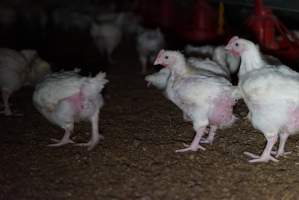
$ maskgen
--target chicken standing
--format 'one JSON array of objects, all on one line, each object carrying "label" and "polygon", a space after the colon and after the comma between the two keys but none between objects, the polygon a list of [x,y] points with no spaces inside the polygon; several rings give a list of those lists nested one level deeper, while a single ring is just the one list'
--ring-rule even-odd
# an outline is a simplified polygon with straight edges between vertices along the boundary
[{"label": "chicken standing", "polygon": [[74,122],[81,120],[89,120],[92,125],[92,132],[90,141],[88,143],[78,144],[79,145],[88,146],[89,151],[96,146],[98,142],[103,136],[99,134],[98,125],[100,109],[104,103],[101,92],[105,85],[108,81],[105,77],[105,73],[99,73],[93,78],[80,76],[77,72],[73,71],[74,72],[62,72],[54,73],[48,76],[41,82],[37,85],[33,95],[33,101],[36,108],[51,122],[57,125],[65,130],[65,133],[62,139],[56,143],[49,146],[60,146],[69,143],[74,143],[70,138],[72,132],[74,128]]},{"label": "chicken standing", "polygon": [[[261,156],[259,156],[246,152],[245,154],[253,158],[253,159],[248,162],[258,162],[279,161],[271,155],[276,153],[276,158],[285,154],[285,144],[289,135],[296,133],[299,129],[299,74],[286,66],[283,65],[275,66],[267,64],[262,58],[258,48],[255,44],[250,41],[234,36],[229,42],[225,48],[233,54],[241,57],[241,66],[238,74],[239,78],[239,84],[238,82],[239,91],[249,109],[249,118],[253,126],[262,132],[266,138],[267,144]],[[279,147],[277,152],[273,152],[272,149],[278,139],[278,135],[280,140]]]},{"label": "chicken standing", "polygon": [[[154,63],[155,65],[159,64],[170,69],[171,72],[170,77],[167,83],[166,90],[167,97],[182,110],[184,114],[193,122],[193,127],[196,132],[196,134],[190,146],[186,148],[178,150],[175,152],[196,151],[199,149],[206,149],[199,144],[201,141],[207,143],[212,143],[217,129],[231,125],[234,121],[236,119],[233,114],[233,106],[235,102],[233,95],[234,88],[228,80],[222,77],[216,76],[208,76],[191,73],[192,69],[186,65],[185,57],[180,53],[176,51],[169,51],[161,50],[158,55]],[[206,140],[201,140],[204,134],[208,125],[210,126],[209,135]]]},{"label": "chicken standing", "polygon": [[2,48],[0,51],[0,85],[4,107],[4,111],[1,112],[7,116],[16,115],[20,115],[11,111],[9,104],[9,99],[12,94],[23,86],[26,85],[32,85],[42,78],[51,71],[49,64],[40,58],[35,50],[23,50],[20,52],[10,49]]},{"label": "chicken standing", "polygon": [[147,66],[149,63],[153,63],[153,62],[159,51],[160,50],[165,47],[165,42],[164,37],[160,30],[158,29],[154,30],[148,29],[139,33],[137,37],[137,42],[136,47],[139,57],[139,59],[141,63],[142,70],[141,71],[142,74],[146,74],[148,69],[147,70]]}]

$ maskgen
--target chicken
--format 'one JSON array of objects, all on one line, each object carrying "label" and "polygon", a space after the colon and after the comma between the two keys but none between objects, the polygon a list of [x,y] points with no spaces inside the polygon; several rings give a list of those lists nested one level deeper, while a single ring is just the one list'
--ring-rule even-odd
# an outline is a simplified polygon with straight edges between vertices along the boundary
[{"label": "chicken", "polygon": [[121,19],[121,15],[120,17],[114,20],[110,21],[105,21],[97,23],[93,22],[91,27],[90,32],[95,44],[97,47],[101,55],[104,55],[108,60],[111,64],[113,62],[112,55],[112,54],[116,48],[117,48],[121,41],[123,33],[122,34]]},{"label": "chicken", "polygon": [[98,125],[100,109],[104,104],[103,98],[101,92],[105,85],[108,81],[105,77],[105,73],[99,73],[93,78],[80,76],[76,71],[59,72],[55,73],[48,76],[41,82],[37,85],[33,95],[33,102],[38,111],[48,119],[52,123],[57,125],[65,130],[65,133],[62,139],[56,143],[49,145],[52,146],[61,146],[70,143],[74,143],[70,138],[74,128],[74,123],[80,120],[89,120],[92,125],[92,131],[91,138],[89,142],[77,145],[86,146],[90,150],[96,146],[99,141],[103,136],[99,134]]},{"label": "chicken", "polygon": [[202,57],[208,57],[219,64],[221,67],[229,71],[231,75],[232,74],[235,74],[239,68],[240,62],[240,58],[230,54],[229,55],[225,49],[225,46],[219,45],[221,46],[213,46],[209,45],[203,46],[198,47],[190,45],[186,45],[185,50],[186,54],[196,55]]},{"label": "chicken", "polygon": [[0,85],[4,107],[4,111],[2,111],[6,116],[17,115],[22,115],[20,114],[12,112],[9,105],[9,99],[12,94],[13,93],[18,90],[25,85],[33,85],[37,81],[44,77],[46,74],[50,73],[50,67],[48,63],[44,61],[40,58],[35,50],[23,50],[20,52],[10,49],[1,48],[0,51]]},{"label": "chicken", "polygon": [[[230,80],[230,73],[226,70],[228,69],[224,68],[215,62],[210,60],[211,59],[201,59],[193,57],[191,57],[187,59],[187,65],[194,69],[195,70],[189,71],[195,75],[198,74],[209,76],[220,76]],[[159,89],[165,89],[170,75],[170,70],[167,68],[162,68],[161,70],[155,73],[146,76],[145,79],[148,83],[148,86],[152,84],[153,85]]]},{"label": "chicken", "polygon": [[[192,73],[193,69],[188,66],[183,55],[177,51],[169,51],[161,50],[158,55],[154,63],[155,65],[159,64],[168,68],[171,72],[166,88],[166,94],[168,98],[182,110],[187,119],[189,118],[193,123],[193,127],[196,132],[196,134],[190,146],[176,151],[176,152],[195,151],[199,149],[206,149],[199,144],[201,142],[212,143],[217,129],[231,125],[236,119],[233,114],[233,105],[235,104],[235,100],[233,96],[234,89],[235,89],[227,79],[219,76],[208,76]],[[208,125],[210,127],[209,134],[206,140],[201,139],[207,128]]]},{"label": "chicken", "polygon": [[185,53],[188,55],[190,55],[202,57],[211,57],[213,54],[215,47],[216,46],[209,45],[199,46],[195,46],[188,44],[187,44],[184,49]]},{"label": "chicken", "polygon": [[164,48],[165,44],[164,36],[163,35],[159,29],[154,30],[148,29],[143,31],[138,34],[137,39],[136,47],[139,57],[139,61],[140,59],[142,69],[141,72],[142,74],[146,74],[148,69],[147,70],[147,66],[149,63],[153,63],[153,62],[160,49]]},{"label": "chicken", "polygon": [[167,82],[170,76],[170,70],[167,68],[162,68],[161,70],[157,72],[146,76],[145,79],[148,83],[147,86],[153,85],[154,86],[159,89],[164,90],[166,88]]},{"label": "chicken", "polygon": [[[253,126],[264,134],[267,141],[266,147],[260,156],[247,152],[244,153],[253,158],[249,162],[253,163],[258,162],[278,161],[276,158],[285,154],[285,144],[289,135],[291,135],[299,131],[299,74],[288,67],[283,65],[269,65],[263,60],[258,48],[255,44],[248,40],[234,36],[229,42],[226,47],[229,52],[233,54],[241,57],[241,62],[240,69],[238,74],[239,78],[239,84],[238,82],[239,91],[249,109],[249,118]],[[273,146],[276,144],[279,136],[279,147],[277,152],[272,151]]]},{"label": "chicken", "polygon": [[235,74],[238,70],[240,65],[240,61],[239,57],[233,56],[235,55],[228,54],[226,50],[225,51],[225,46],[219,46],[215,47],[212,57],[212,61],[213,60],[221,65],[221,66],[229,69],[230,74]]}]

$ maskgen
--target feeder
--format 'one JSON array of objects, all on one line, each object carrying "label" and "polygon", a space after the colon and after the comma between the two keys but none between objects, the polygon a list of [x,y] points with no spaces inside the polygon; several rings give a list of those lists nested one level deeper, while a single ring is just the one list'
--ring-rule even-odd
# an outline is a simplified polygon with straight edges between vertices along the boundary
[{"label": "feeder", "polygon": [[[219,22],[217,9],[215,9],[205,0],[197,0],[191,16],[190,21],[185,21],[185,22],[178,24],[180,25],[176,27],[176,32],[185,39],[192,42],[205,42],[214,41],[220,36],[219,32],[223,32],[223,30],[219,29],[218,24]],[[220,22],[223,23],[223,20]]]},{"label": "feeder", "polygon": [[173,17],[174,15],[174,10],[173,1],[171,0],[150,0],[152,1],[144,0],[139,0],[138,3],[138,12],[143,18],[144,24],[147,26],[153,27],[157,27],[157,26],[165,29],[169,29],[171,28],[174,21]]},{"label": "feeder", "polygon": [[253,34],[261,46],[263,50],[278,57],[283,60],[290,62],[298,61],[299,55],[299,41],[295,34],[289,31],[277,17],[273,15],[272,10],[264,6],[262,0],[255,0],[255,12],[248,18],[247,25],[249,29]]}]

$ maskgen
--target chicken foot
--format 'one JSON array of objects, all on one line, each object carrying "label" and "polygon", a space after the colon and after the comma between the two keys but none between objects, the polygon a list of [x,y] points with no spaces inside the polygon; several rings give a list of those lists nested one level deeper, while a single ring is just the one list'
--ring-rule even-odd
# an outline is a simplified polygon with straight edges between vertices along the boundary
[{"label": "chicken foot", "polygon": [[11,92],[7,91],[9,90],[2,89],[2,95],[4,110],[2,111],[0,111],[1,115],[2,113],[6,116],[23,116],[23,114],[21,113],[16,113],[18,112],[13,113],[10,107],[9,103],[9,99],[11,95]]},{"label": "chicken foot", "polygon": [[92,117],[91,119],[92,127],[91,139],[86,143],[79,143],[75,145],[78,146],[87,146],[89,151],[90,150],[91,150],[98,144],[99,140],[104,139],[104,136],[100,134],[99,133],[98,120],[99,122],[99,112],[96,112]]},{"label": "chicken foot", "polygon": [[209,133],[208,137],[204,139],[202,139],[201,138],[200,143],[212,144],[213,143],[217,128],[217,126],[210,126]]},{"label": "chicken foot", "polygon": [[271,155],[271,151],[273,147],[277,141],[278,137],[277,135],[270,137],[267,137],[267,143],[265,148],[261,156],[259,156],[255,154],[248,152],[244,152],[244,154],[252,158],[254,159],[248,161],[251,163],[264,162],[272,161],[277,162],[279,161],[272,156]]},{"label": "chicken foot", "polygon": [[284,156],[292,153],[290,152],[285,152],[285,145],[288,138],[290,134],[287,132],[282,132],[284,133],[280,133],[279,138],[280,142],[279,140],[279,147],[277,151],[272,151],[271,154],[275,155],[276,159],[277,158],[280,156]]},{"label": "chicken foot", "polygon": [[197,151],[198,149],[205,150],[205,148],[200,145],[199,144],[201,139],[204,134],[204,132],[206,128],[207,127],[201,127],[203,128],[199,128],[196,132],[196,134],[191,144],[192,145],[189,145],[183,144],[187,147],[185,148],[174,151],[176,152],[180,152],[193,151]]},{"label": "chicken foot", "polygon": [[68,128],[66,128],[65,131],[65,133],[62,139],[60,140],[54,139],[50,139],[55,142],[56,142],[56,143],[48,145],[48,146],[52,147],[56,147],[71,143],[76,143],[70,139],[70,136],[72,131]]}]

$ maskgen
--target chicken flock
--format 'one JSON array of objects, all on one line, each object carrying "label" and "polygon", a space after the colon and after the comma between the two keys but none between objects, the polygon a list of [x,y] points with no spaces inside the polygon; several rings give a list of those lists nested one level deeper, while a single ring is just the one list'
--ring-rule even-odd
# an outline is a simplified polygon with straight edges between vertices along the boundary
[{"label": "chicken flock", "polygon": [[[186,45],[183,52],[175,50],[167,50],[167,44],[165,36],[159,28],[150,29],[141,25],[141,19],[131,13],[104,13],[97,16],[95,20],[83,18],[90,23],[89,32],[100,54],[107,58],[110,64],[114,62],[113,53],[124,39],[133,37],[140,64],[140,73],[144,76],[148,86],[152,85],[162,91],[165,96],[182,111],[182,116],[185,121],[192,122],[195,135],[191,144],[174,152],[181,152],[205,150],[204,144],[213,144],[217,130],[231,126],[237,119],[233,112],[236,102],[242,98],[249,110],[247,117],[255,128],[265,135],[267,142],[262,155],[243,152],[251,158],[250,163],[261,162],[278,161],[278,157],[290,153],[285,151],[286,142],[289,136],[299,132],[299,74],[295,71],[281,63],[278,59],[261,53],[258,46],[249,40],[235,36],[226,45],[214,46],[198,46]],[[80,146],[87,146],[89,150],[93,149],[103,137],[99,132],[100,109],[105,105],[102,92],[108,81],[104,72],[99,72],[93,77],[86,77],[79,74],[80,70],[53,72],[49,63],[43,60],[35,50],[27,49],[19,51],[4,48],[0,50],[0,82],[3,104],[3,114],[7,116],[21,115],[10,108],[9,99],[12,94],[27,84],[35,87],[32,98],[34,106],[46,119],[64,130],[64,135],[61,140],[53,139],[54,143],[48,146],[61,146],[70,143]],[[75,123],[84,120],[91,122],[91,138],[88,142],[78,144],[71,139]],[[162,66],[161,70],[151,74],[154,65]],[[238,76],[237,84],[232,84],[232,76]],[[59,13],[55,13],[55,23],[59,23]],[[277,150],[273,147],[278,143]]]}]

